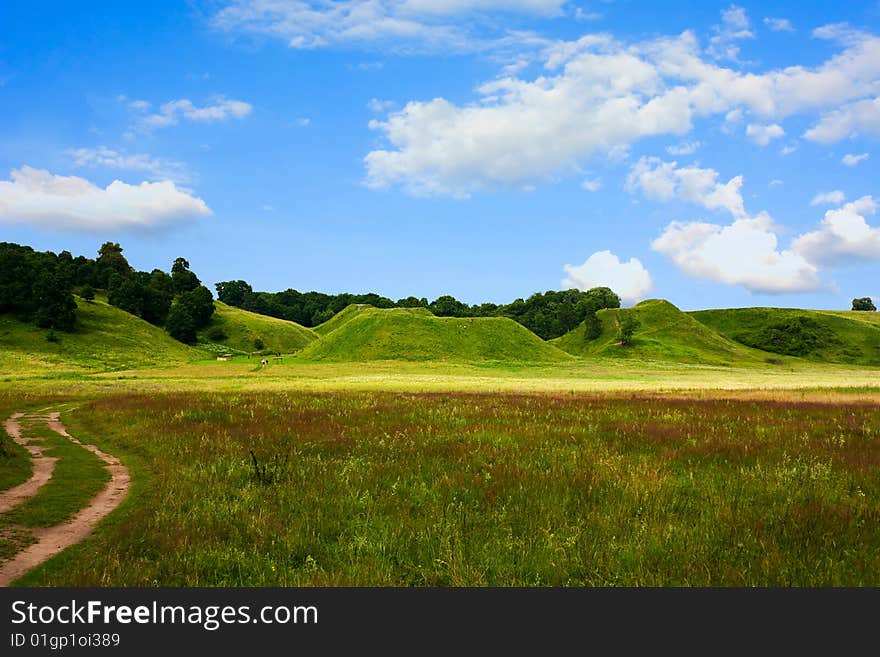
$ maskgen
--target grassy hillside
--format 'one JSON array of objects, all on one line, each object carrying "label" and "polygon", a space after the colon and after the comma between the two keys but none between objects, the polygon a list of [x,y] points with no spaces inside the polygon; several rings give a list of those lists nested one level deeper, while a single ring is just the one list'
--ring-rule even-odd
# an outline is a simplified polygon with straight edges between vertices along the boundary
[{"label": "grassy hillside", "polygon": [[335,330],[345,323],[349,321],[363,312],[374,308],[366,304],[351,304],[325,322],[313,328],[314,332],[320,335],[325,335]]},{"label": "grassy hillside", "polygon": [[203,352],[180,343],[170,337],[162,330],[99,299],[90,304],[77,297],[77,327],[74,333],[55,332],[56,343],[48,340],[49,331],[21,322],[9,315],[0,315],[0,371],[5,375],[30,375],[95,370],[101,371],[173,365],[192,361],[205,357]]},{"label": "grassy hillside", "polygon": [[821,311],[774,308],[741,308],[698,311],[689,314],[707,327],[724,334],[737,342],[770,351],[798,356],[809,360],[875,366],[880,364],[880,326],[875,313],[844,311]]},{"label": "grassy hillside", "polygon": [[300,352],[300,357],[311,360],[340,361],[404,360],[417,361],[441,360],[462,361],[558,362],[568,360],[569,356],[545,342],[517,323],[507,318],[439,318],[424,309],[377,309],[369,307],[350,308],[335,329],[328,332],[319,340]]},{"label": "grassy hillside", "polygon": [[298,351],[318,338],[312,330],[292,322],[254,313],[227,305],[215,300],[215,312],[209,325],[199,333],[199,342],[217,345],[213,350],[223,350],[250,352],[258,350],[254,343],[257,339],[261,340],[266,350],[283,353],[292,353]]},{"label": "grassy hillside", "polygon": [[[602,356],[688,363],[723,365],[738,365],[763,362],[766,355],[726,339],[697,321],[666,300],[646,300],[631,308],[602,310],[597,313],[602,325],[601,335],[593,341],[586,341],[584,336],[585,330],[583,325],[550,343],[571,354],[581,356]],[[639,324],[631,344],[624,346],[618,344],[618,323],[628,316],[636,319]]]}]

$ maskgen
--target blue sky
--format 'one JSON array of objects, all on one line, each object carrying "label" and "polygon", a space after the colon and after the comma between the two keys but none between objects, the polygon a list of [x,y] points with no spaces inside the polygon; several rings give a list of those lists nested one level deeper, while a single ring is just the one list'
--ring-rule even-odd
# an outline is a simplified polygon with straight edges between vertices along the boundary
[{"label": "blue sky", "polygon": [[548,289],[610,285],[631,303],[643,298],[664,297],[685,309],[758,305],[847,308],[853,296],[880,296],[880,151],[880,2],[565,2],[561,0],[289,0],[244,0],[239,2],[63,3],[4,3],[0,9],[0,240],[94,256],[102,241],[119,241],[134,267],[168,269],[174,258],[185,255],[205,283],[242,277],[260,290],[374,291],[394,298],[451,294],[469,303],[504,302]]}]

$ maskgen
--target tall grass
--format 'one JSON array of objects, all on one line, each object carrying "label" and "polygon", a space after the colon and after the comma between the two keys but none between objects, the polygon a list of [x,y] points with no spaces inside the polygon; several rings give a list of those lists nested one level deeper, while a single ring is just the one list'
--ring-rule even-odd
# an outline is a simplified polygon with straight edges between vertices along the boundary
[{"label": "tall grass", "polygon": [[[94,538],[23,580],[30,585],[418,585],[878,585],[880,579],[880,410],[876,405],[853,402],[589,395],[344,393],[207,393],[110,396],[65,416],[70,427],[131,464],[136,485],[132,498]],[[276,463],[271,483],[257,474],[250,451],[260,464]]]}]

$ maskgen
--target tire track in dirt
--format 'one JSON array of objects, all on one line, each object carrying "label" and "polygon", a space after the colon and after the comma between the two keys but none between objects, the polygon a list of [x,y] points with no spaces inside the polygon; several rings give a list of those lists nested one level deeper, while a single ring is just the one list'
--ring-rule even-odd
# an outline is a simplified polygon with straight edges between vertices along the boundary
[{"label": "tire track in dirt", "polygon": [[[0,513],[5,512],[34,496],[38,491],[52,476],[57,458],[43,455],[47,447],[30,443],[42,440],[41,438],[29,438],[22,436],[22,429],[19,420],[26,415],[17,412],[4,422],[4,427],[7,433],[15,442],[24,447],[29,452],[32,464],[32,474],[28,481],[0,493]],[[31,418],[36,416],[27,416]]]},{"label": "tire track in dirt", "polygon": [[[0,566],[0,586],[8,586],[33,568],[65,549],[89,537],[99,521],[115,509],[122,501],[126,495],[130,486],[130,475],[128,469],[115,457],[104,452],[95,446],[82,443],[69,434],[60,420],[60,414],[56,412],[47,415],[25,416],[19,413],[9,419],[16,422],[20,417],[31,417],[44,420],[49,428],[74,443],[92,452],[102,460],[111,475],[111,479],[107,486],[90,501],[88,505],[79,511],[67,521],[51,527],[33,529],[32,532],[37,542],[22,550]],[[7,420],[7,431],[10,426]]]}]

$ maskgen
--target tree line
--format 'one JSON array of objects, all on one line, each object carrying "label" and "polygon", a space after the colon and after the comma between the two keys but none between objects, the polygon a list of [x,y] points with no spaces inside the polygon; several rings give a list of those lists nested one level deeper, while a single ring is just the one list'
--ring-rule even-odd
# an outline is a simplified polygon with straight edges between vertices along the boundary
[{"label": "tree line", "polygon": [[441,296],[430,302],[424,297],[411,296],[396,300],[373,293],[365,294],[343,294],[332,295],[316,292],[301,292],[291,289],[275,293],[254,291],[251,285],[241,279],[216,283],[218,299],[227,304],[253,312],[291,321],[309,327],[314,327],[328,320],[350,304],[368,304],[378,308],[424,308],[439,317],[507,317],[521,324],[545,340],[556,338],[587,322],[586,332],[596,331],[596,338],[601,327],[594,313],[605,308],[620,308],[620,297],[607,287],[598,287],[585,291],[574,290],[538,292],[525,299],[519,298],[508,304],[485,303],[477,305],[469,305],[449,295]]},{"label": "tree line", "polygon": [[173,337],[181,342],[192,343],[196,341],[196,332],[208,323],[214,311],[213,294],[198,278],[184,258],[177,258],[172,265],[170,274],[158,269],[147,272],[135,270],[127,261],[119,243],[107,242],[100,247],[97,258],[75,257],[69,252],[38,252],[27,246],[0,242],[0,313],[15,313],[21,320],[33,322],[39,327],[69,332],[76,327],[76,295],[90,303],[98,290],[105,292],[109,303],[154,325],[164,328]]}]

